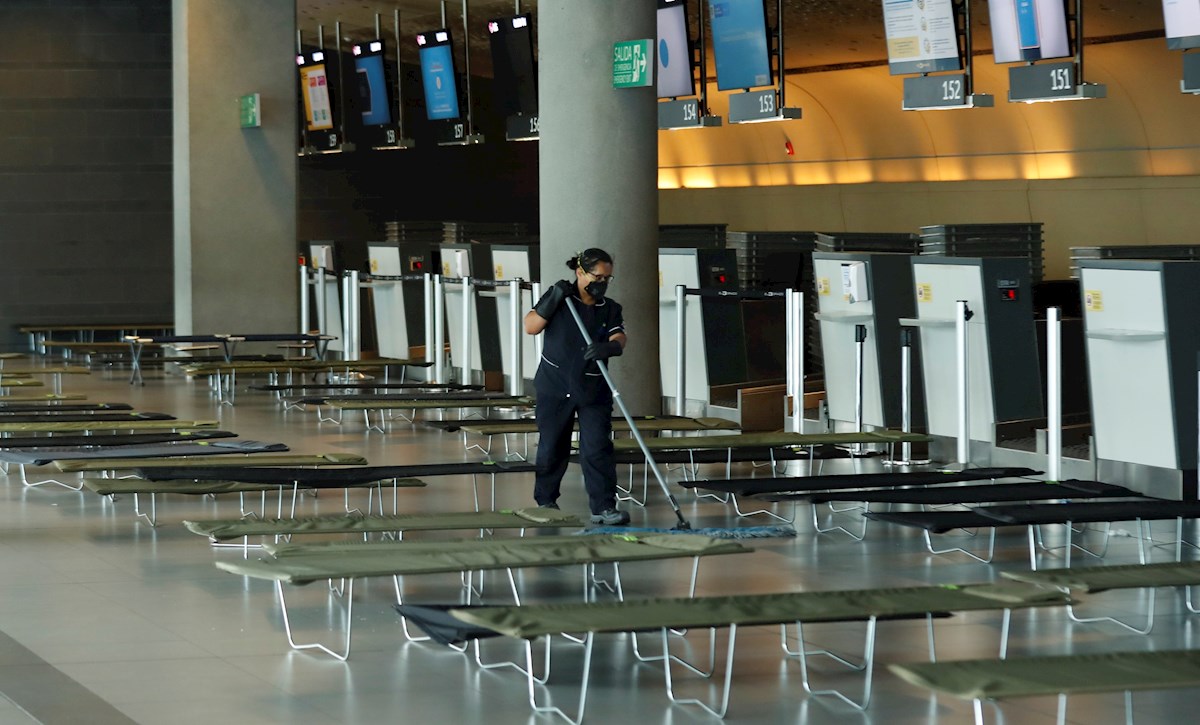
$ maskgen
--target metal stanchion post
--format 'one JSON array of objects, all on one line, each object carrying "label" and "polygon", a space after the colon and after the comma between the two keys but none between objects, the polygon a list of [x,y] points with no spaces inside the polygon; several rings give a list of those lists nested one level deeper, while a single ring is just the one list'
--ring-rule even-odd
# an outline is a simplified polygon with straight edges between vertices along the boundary
[{"label": "metal stanchion post", "polygon": [[342,303],[341,311],[343,343],[343,360],[352,360],[352,354],[354,330],[353,325],[351,297],[352,293],[350,272],[345,272],[340,279]]},{"label": "metal stanchion post", "polygon": [[299,332],[306,335],[310,330],[309,291],[310,284],[309,269],[307,265],[299,265],[300,278],[299,301],[300,306],[299,313],[300,327]]},{"label": "metal stanchion post", "polygon": [[511,361],[510,395],[517,396],[522,395],[524,384],[522,358],[524,340],[521,309],[521,279],[514,279],[509,282],[511,309],[511,315],[510,319],[512,340]]},{"label": "metal stanchion post", "polygon": [[794,417],[793,426],[794,432],[803,433],[803,422],[805,387],[805,370],[803,345],[804,335],[804,301],[802,292],[793,292],[793,315],[794,319],[793,332],[793,354],[796,390],[792,412]]},{"label": "metal stanchion post", "polygon": [[968,321],[972,315],[967,306],[967,302],[959,299],[956,303],[955,323],[957,358],[957,377],[958,415],[957,448],[956,462],[961,465],[970,465],[970,412],[969,389],[969,352]]},{"label": "metal stanchion post", "polygon": [[[425,362],[434,363],[433,320],[433,279],[429,273],[424,273],[423,278],[424,322],[424,334]],[[434,373],[432,365],[425,369],[426,382],[434,382],[433,377]]]},{"label": "metal stanchion post", "polygon": [[686,338],[686,287],[678,284],[675,288],[676,318],[677,333],[676,338],[676,414],[682,417],[686,416],[686,365],[687,359],[685,354]]},{"label": "metal stanchion post", "polygon": [[471,384],[471,364],[472,360],[471,349],[472,340],[471,329],[471,306],[474,287],[470,277],[463,277],[462,282],[462,298],[463,320],[462,334],[461,369],[460,383],[466,385]]},{"label": "metal stanchion post", "polygon": [[[855,390],[855,430],[859,433],[863,432],[864,363],[865,343],[867,336],[867,329],[865,325],[855,324],[856,363]],[[864,446],[860,443],[855,443],[852,449],[853,454],[861,456],[864,452]]]},{"label": "metal stanchion post", "polygon": [[1062,415],[1061,392],[1062,379],[1061,348],[1061,309],[1056,307],[1052,307],[1047,310],[1047,399],[1048,421],[1047,446],[1048,456],[1047,474],[1050,481],[1061,481],[1062,451]]},{"label": "metal stanchion post", "polygon": [[349,286],[350,296],[347,304],[351,314],[351,336],[352,344],[350,360],[361,360],[362,351],[361,286],[360,272],[355,270],[350,272]]},{"label": "metal stanchion post", "polygon": [[448,382],[445,373],[445,328],[444,324],[445,316],[445,293],[442,275],[434,275],[433,280],[434,291],[433,333],[434,381],[440,384]]},{"label": "metal stanchion post", "polygon": [[325,286],[326,282],[326,272],[323,267],[319,267],[316,272],[316,278],[314,292],[316,303],[318,333],[324,335],[328,329],[327,325],[326,292]]}]

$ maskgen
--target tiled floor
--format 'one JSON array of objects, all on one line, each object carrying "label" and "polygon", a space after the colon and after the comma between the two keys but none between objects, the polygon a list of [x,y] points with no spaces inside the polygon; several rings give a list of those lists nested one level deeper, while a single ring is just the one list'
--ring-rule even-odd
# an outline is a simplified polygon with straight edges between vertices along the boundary
[{"label": "tiled floor", "polygon": [[[173,497],[160,504],[157,530],[135,520],[128,497],[113,503],[53,485],[26,488],[11,474],[0,490],[0,722],[198,723],[552,722],[550,717],[530,715],[523,680],[513,672],[482,672],[465,657],[430,645],[405,642],[392,607],[392,582],[384,579],[361,582],[355,592],[353,653],[348,663],[288,650],[274,592],[268,584],[228,575],[212,566],[215,560],[242,556],[237,550],[214,550],[179,524],[184,519],[237,515],[237,501]],[[702,564],[699,593],[761,592],[990,581],[1002,570],[1027,568],[1024,531],[1002,535],[997,564],[983,565],[959,555],[929,556],[913,531],[874,524],[862,543],[838,534],[815,534],[804,520],[795,539],[755,539],[753,554],[714,558]],[[874,699],[865,714],[830,699],[805,696],[796,661],[781,656],[777,628],[748,628],[739,633],[730,722],[879,723],[963,723],[971,720],[970,703],[931,696],[896,679],[882,665],[926,658],[924,623],[881,623]],[[287,442],[295,452],[360,452],[374,464],[471,460],[458,436],[397,422],[389,434],[366,433],[358,423],[318,425],[313,412],[284,412],[264,393],[242,392],[236,408],[215,405],[205,385],[149,373],[144,388],[130,388],[121,373],[98,373],[87,380],[67,380],[68,391],[86,392],[92,401],[129,401],[139,410],[168,412],[186,418],[214,418],[246,438]],[[659,665],[635,663],[625,636],[599,641],[586,720],[592,723],[687,723],[716,721],[693,707],[667,704]],[[1040,654],[1196,646],[1195,619],[1184,616],[1178,594],[1164,591],[1158,601],[1159,622],[1151,637],[1132,636],[1108,624],[1072,625],[1060,609],[1016,614],[1011,652]],[[940,659],[995,656],[1000,628],[1000,613],[960,615],[936,624]],[[325,586],[312,585],[289,591],[300,636],[327,638],[343,610]],[[628,596],[684,593],[689,565],[677,562],[632,564],[623,569]],[[406,510],[445,511],[471,508],[469,479],[431,479],[428,489],[400,492]],[[1200,703],[1198,691],[1137,694],[1134,704],[1138,723],[1179,722]],[[579,597],[579,572],[570,569],[527,571],[520,576],[527,600]],[[458,577],[428,576],[404,582],[409,602],[455,602],[459,597]],[[1121,722],[1120,695],[1073,698],[1070,723]],[[863,626],[846,624],[806,628],[810,643],[848,652],[861,651]],[[1055,700],[1044,698],[1004,704],[1001,723],[1053,723]],[[569,709],[576,703],[570,677],[580,666],[579,648],[556,650],[556,704]],[[721,503],[696,501],[680,490],[686,514],[698,526],[741,526]],[[532,483],[525,475],[501,478],[499,506],[529,505]],[[673,518],[661,496],[652,490],[650,509],[632,509],[635,526],[670,526]],[[813,674],[817,685],[855,690],[856,677],[818,660]],[[1145,600],[1145,593],[1105,594],[1100,606],[1128,614]],[[571,468],[563,508],[586,514],[578,468]],[[1135,561],[1134,539],[1113,536],[1109,562]],[[716,685],[681,678],[681,696],[716,697]],[[336,511],[342,496],[331,492],[303,502],[307,511]],[[875,461],[837,461],[825,471],[875,470]],[[857,513],[838,514],[842,524],[858,525]],[[495,652],[514,646],[493,641]]]}]

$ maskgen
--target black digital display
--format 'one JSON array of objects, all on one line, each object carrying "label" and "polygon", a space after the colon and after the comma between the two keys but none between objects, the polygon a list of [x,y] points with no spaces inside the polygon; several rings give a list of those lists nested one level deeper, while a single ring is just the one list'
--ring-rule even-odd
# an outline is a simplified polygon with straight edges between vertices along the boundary
[{"label": "black digital display", "polygon": [[489,20],[487,25],[493,65],[495,87],[499,106],[505,115],[537,115],[537,76],[534,52],[532,19],[529,13],[515,16]]}]

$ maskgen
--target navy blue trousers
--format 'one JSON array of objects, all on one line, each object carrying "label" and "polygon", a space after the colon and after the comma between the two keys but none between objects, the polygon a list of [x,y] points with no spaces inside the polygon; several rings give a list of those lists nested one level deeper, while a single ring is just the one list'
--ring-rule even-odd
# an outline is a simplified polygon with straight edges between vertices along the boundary
[{"label": "navy blue trousers", "polygon": [[534,497],[539,506],[556,502],[560,495],[561,482],[567,468],[574,422],[578,417],[580,430],[580,459],[591,512],[595,514],[616,507],[616,473],[611,436],[612,398],[608,396],[585,396],[593,399],[584,402],[579,395],[573,395],[551,386],[538,385],[535,413],[539,434],[536,464]]}]

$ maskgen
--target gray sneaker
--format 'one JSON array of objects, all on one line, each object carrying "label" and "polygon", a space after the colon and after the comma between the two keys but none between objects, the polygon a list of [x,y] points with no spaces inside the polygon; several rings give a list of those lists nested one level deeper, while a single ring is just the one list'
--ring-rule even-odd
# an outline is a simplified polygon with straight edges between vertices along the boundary
[{"label": "gray sneaker", "polygon": [[546,509],[561,510],[558,504],[554,502],[550,502],[552,503],[540,504],[538,508]]},{"label": "gray sneaker", "polygon": [[627,512],[614,508],[610,508],[591,516],[591,523],[615,526],[626,525],[630,523],[630,516]]}]

